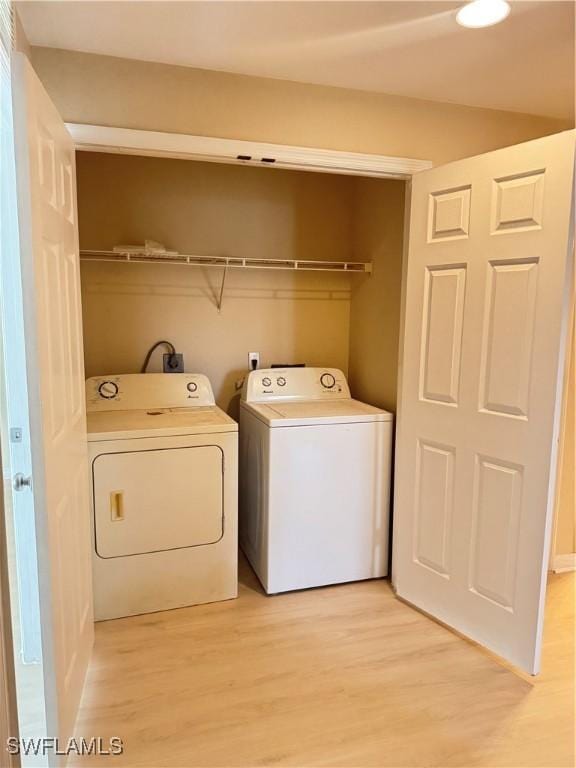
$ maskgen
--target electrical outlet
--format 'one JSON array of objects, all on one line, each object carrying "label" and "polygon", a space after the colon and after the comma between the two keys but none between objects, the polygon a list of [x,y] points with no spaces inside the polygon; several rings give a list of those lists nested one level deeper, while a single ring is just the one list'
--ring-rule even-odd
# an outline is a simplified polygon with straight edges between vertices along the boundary
[{"label": "electrical outlet", "polygon": [[248,352],[248,367],[249,371],[258,369],[260,366],[260,356],[259,352]]},{"label": "electrical outlet", "polygon": [[183,373],[184,369],[183,354],[179,353],[164,353],[163,358],[163,373]]}]

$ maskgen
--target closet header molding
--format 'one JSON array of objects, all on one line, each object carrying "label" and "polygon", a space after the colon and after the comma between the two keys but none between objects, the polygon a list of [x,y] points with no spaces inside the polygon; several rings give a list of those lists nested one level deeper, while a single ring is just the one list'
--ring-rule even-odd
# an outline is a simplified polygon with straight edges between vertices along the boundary
[{"label": "closet header molding", "polygon": [[254,167],[267,167],[346,175],[386,178],[407,179],[417,172],[430,168],[434,165],[430,160],[346,152],[316,148],[302,147],[172,133],[138,130],[85,124],[67,123],[66,126],[74,141],[76,150],[185,159],[210,162],[247,165]]}]

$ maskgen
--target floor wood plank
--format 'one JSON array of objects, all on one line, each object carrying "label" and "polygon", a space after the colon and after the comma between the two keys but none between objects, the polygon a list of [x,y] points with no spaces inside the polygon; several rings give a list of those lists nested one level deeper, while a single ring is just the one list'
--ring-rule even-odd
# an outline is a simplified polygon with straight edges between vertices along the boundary
[{"label": "floor wood plank", "polygon": [[449,767],[493,766],[557,768],[574,765],[574,573],[550,577],[543,671],[535,681],[515,674],[489,655],[394,598],[387,581],[372,581],[270,597],[265,597],[249,567],[242,563],[240,597],[233,601],[101,623],[97,626],[95,651],[84,695],[77,730],[79,736],[120,736],[126,749],[123,757],[88,758],[78,762],[136,767],[335,766],[358,768],[373,766]]}]

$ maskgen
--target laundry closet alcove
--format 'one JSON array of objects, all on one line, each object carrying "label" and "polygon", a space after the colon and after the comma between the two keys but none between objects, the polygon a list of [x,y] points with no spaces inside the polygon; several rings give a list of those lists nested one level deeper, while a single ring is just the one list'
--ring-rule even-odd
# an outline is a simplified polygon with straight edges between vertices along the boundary
[{"label": "laundry closet alcove", "polygon": [[[139,244],[151,238],[180,253],[253,259],[298,260],[321,262],[372,262],[372,274],[248,269],[229,269],[222,296],[222,270],[181,265],[81,262],[86,376],[139,371],[146,350],[159,338],[169,338],[184,355],[186,370],[206,372],[212,382],[219,405],[236,416],[236,385],[246,371],[248,351],[260,351],[261,365],[302,363],[334,366],[346,372],[357,397],[394,411],[399,333],[405,181],[397,180],[162,157],[77,151],[77,176],[80,250],[109,250],[121,244]],[[159,370],[160,359],[152,361],[150,370]],[[223,298],[221,312],[215,308]]]}]

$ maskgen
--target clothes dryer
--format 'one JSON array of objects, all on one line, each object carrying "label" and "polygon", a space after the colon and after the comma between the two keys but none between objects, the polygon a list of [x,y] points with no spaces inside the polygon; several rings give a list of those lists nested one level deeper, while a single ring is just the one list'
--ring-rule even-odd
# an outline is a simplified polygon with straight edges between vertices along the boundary
[{"label": "clothes dryer", "polygon": [[96,621],[234,598],[237,594],[237,423],[216,406],[209,380],[201,374],[132,374],[88,378],[86,385],[89,452],[92,498],[93,579]]}]

